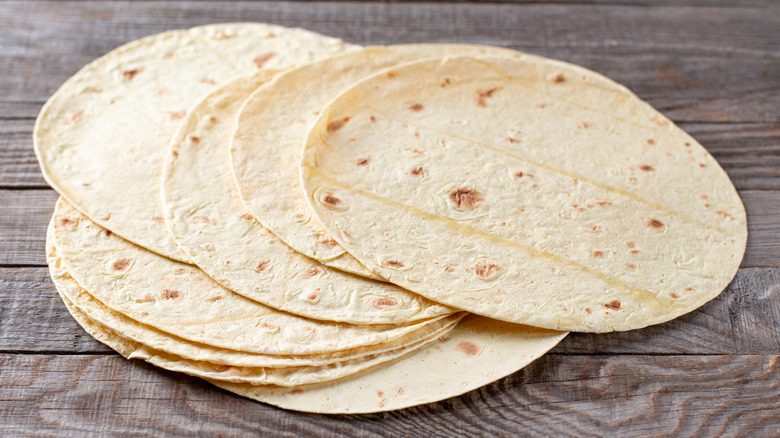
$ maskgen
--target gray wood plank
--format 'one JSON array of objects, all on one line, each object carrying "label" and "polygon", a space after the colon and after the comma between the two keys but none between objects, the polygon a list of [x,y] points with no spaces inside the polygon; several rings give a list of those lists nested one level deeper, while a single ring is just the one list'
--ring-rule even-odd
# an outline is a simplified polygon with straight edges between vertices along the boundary
[{"label": "gray wood plank", "polygon": [[[714,156],[729,175],[738,190],[780,190],[780,127],[774,124],[762,123],[699,123],[683,122],[678,125],[699,140]],[[0,187],[9,188],[41,188],[47,185],[41,174],[32,146],[32,130],[35,123],[31,118],[21,120],[0,120]]]},{"label": "gray wood plank", "polygon": [[130,40],[169,29],[222,21],[266,21],[292,26],[302,26],[361,44],[379,44],[413,42],[468,42],[507,46],[584,65],[619,80],[678,121],[778,122],[776,109],[780,100],[780,78],[776,73],[780,66],[780,14],[766,13],[760,8],[715,7],[638,7],[625,5],[517,4],[512,5],[341,3],[277,3],[141,2],[130,5],[121,3],[1,2],[0,15],[0,117],[34,117],[44,100],[67,78],[87,62]]},{"label": "gray wood plank", "polygon": [[[734,282],[718,297],[698,310],[667,323],[635,331],[606,334],[571,334],[550,353],[559,354],[767,354],[780,352],[780,268],[750,268],[740,270]],[[67,312],[51,282],[46,268],[0,268],[0,351],[38,353],[55,351],[63,354],[84,353],[104,353],[110,351],[81,330]]]},{"label": "gray wood plank", "polygon": [[[4,214],[0,214],[0,265],[45,265],[44,245],[45,241],[45,232],[57,195],[53,190],[0,190],[0,205]],[[780,262],[780,223],[777,219],[780,215],[780,191],[754,191],[748,190],[739,192],[747,209],[749,235],[746,253],[742,263],[743,267],[777,266]]]},{"label": "gray wood plank", "polygon": [[780,363],[777,356],[545,356],[521,371],[488,386],[446,401],[385,414],[325,416],[286,411],[231,395],[194,378],[162,371],[137,361],[127,362],[117,356],[0,355],[0,369],[4,383],[0,388],[0,434],[50,436],[74,434],[96,436],[111,434],[158,436],[331,436],[370,437],[423,436],[427,437],[504,436],[638,436],[661,435],[688,436],[768,436],[780,434]]}]

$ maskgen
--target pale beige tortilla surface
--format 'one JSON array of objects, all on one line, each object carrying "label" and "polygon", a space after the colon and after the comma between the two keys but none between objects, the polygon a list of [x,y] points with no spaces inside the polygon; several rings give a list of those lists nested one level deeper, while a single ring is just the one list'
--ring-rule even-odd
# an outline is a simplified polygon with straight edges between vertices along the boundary
[{"label": "pale beige tortilla surface", "polygon": [[332,237],[365,265],[390,281],[436,301],[490,317],[552,329],[593,332],[634,329],[666,321],[693,310],[718,295],[734,277],[744,252],[747,234],[744,206],[727,175],[700,144],[625,88],[591,71],[553,60],[485,56],[422,61],[380,73],[352,87],[325,108],[307,140],[302,163],[302,181],[310,206]]},{"label": "pale beige tortilla surface", "polygon": [[360,80],[376,72],[398,64],[428,58],[452,55],[498,54],[522,57],[531,56],[507,49],[475,45],[437,44],[420,44],[368,48],[322,60],[282,73],[251,95],[241,111],[231,147],[232,168],[241,198],[257,220],[294,249],[329,266],[366,276],[371,274],[352,257],[332,238],[312,215],[301,190],[298,166],[303,142],[322,108],[340,92]]},{"label": "pale beige tortilla surface", "polygon": [[352,48],[341,41],[304,30],[257,23],[232,23],[211,25],[167,32],[129,43],[90,63],[68,80],[50,99],[39,114],[34,133],[35,151],[47,182],[77,208],[100,225],[133,242],[165,256],[181,261],[188,261],[172,240],[164,223],[159,187],[164,154],[170,138],[189,108],[221,84],[261,68],[280,69],[330,56]]},{"label": "pale beige tortilla surface", "polygon": [[436,318],[411,325],[380,325],[362,326],[311,320],[275,310],[240,296],[220,286],[196,267],[174,261],[129,243],[92,222],[61,198],[57,204],[52,225],[53,245],[62,261],[62,265],[79,285],[108,308],[129,318],[180,338],[214,347],[259,354],[282,355],[305,355],[337,352],[394,341],[408,335],[407,340],[412,341],[415,333],[422,339],[448,323],[447,317],[458,319],[458,315]]},{"label": "pale beige tortilla surface", "polygon": [[[176,242],[192,261],[223,286],[253,300],[280,310],[312,318],[356,324],[403,324],[452,313],[453,309],[435,303],[391,284],[365,279],[329,268],[293,250],[255,220],[240,200],[232,175],[229,158],[230,141],[238,112],[247,96],[270,78],[270,74],[260,73],[235,80],[215,91],[190,111],[173,137],[164,167],[162,193],[166,222]],[[249,159],[263,162],[268,159],[263,153]],[[283,204],[286,194],[280,192],[277,198]],[[288,168],[297,169],[296,162],[289,161]]]}]

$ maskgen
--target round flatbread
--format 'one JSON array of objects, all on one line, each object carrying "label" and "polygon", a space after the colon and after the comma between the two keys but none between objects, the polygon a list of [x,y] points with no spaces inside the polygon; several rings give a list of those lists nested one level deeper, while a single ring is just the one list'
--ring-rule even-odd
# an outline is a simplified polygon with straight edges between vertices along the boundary
[{"label": "round flatbread", "polygon": [[635,329],[669,320],[697,308],[719,294],[735,275],[744,252],[747,234],[744,206],[727,175],[700,144],[625,88],[596,73],[569,64],[538,58],[514,58],[485,56],[422,61],[380,73],[352,87],[325,108],[307,140],[302,163],[302,182],[311,208],[330,235],[367,267],[398,285],[442,303],[490,317],[552,329],[593,332]]},{"label": "round flatbread", "polygon": [[[261,87],[248,98],[240,114],[231,149],[232,167],[241,198],[258,221],[295,250],[332,267],[365,276],[372,274],[351,256],[332,238],[312,215],[301,190],[298,166],[303,142],[322,108],[342,91],[361,79],[391,66],[421,59],[455,55],[500,54],[507,56],[529,57],[508,49],[475,45],[425,44],[371,47],[311,63],[283,73]],[[358,172],[370,163],[361,161],[356,163]]]},{"label": "round flatbread", "polygon": [[[253,300],[280,310],[312,318],[356,324],[404,324],[456,312],[450,308],[437,304],[391,284],[366,279],[331,269],[293,250],[255,220],[240,200],[230,168],[229,145],[238,112],[247,96],[269,78],[269,74],[261,72],[252,76],[235,80],[211,94],[188,113],[172,140],[163,171],[162,193],[166,222],[176,242],[192,261],[223,286]],[[294,162],[288,162],[288,168],[297,168]],[[253,160],[265,161],[261,154]]]},{"label": "round flatbread", "polygon": [[49,99],[37,118],[34,135],[35,151],[47,182],[78,209],[99,224],[124,238],[158,253],[180,261],[188,261],[170,237],[164,222],[159,186],[164,153],[172,134],[190,107],[223,83],[261,68],[280,69],[330,56],[353,48],[339,40],[303,30],[256,23],[236,23],[211,25],[163,33],[129,43],[90,63],[73,76]]},{"label": "round flatbread", "polygon": [[129,318],[180,338],[214,347],[259,354],[278,355],[303,355],[329,353],[376,345],[397,340],[414,333],[423,338],[447,324],[447,318],[456,319],[461,315],[440,317],[409,325],[380,325],[360,326],[311,320],[272,309],[224,289],[195,267],[165,258],[130,243],[100,227],[69,205],[61,198],[55,209],[52,230],[52,243],[64,267],[78,284],[108,308]]}]

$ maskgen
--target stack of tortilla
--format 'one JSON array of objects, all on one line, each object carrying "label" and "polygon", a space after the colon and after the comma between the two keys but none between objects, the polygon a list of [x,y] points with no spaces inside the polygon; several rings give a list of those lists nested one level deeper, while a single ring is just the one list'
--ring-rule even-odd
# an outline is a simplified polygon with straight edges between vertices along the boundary
[{"label": "stack of tortilla", "polygon": [[319,413],[354,413],[386,411],[447,399],[516,372],[557,344],[570,331],[599,332],[635,329],[666,321],[693,310],[719,294],[735,275],[744,251],[747,233],[744,207],[728,177],[702,146],[627,89],[591,71],[565,63],[495,47],[430,44],[363,48],[308,31],[254,23],[209,25],[151,36],[122,46],[86,66],[63,85],[40,111],[35,130],[35,150],[46,180],[61,194],[47,233],[47,254],[52,278],[68,310],[87,332],[123,355],[202,378],[231,392],[285,408]]}]

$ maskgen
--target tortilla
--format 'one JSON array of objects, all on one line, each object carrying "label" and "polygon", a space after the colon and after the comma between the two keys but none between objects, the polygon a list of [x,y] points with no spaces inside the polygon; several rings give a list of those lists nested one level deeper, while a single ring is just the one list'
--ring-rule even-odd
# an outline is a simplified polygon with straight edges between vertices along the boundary
[{"label": "tortilla", "polygon": [[172,134],[190,107],[221,84],[261,68],[280,69],[330,56],[354,48],[339,40],[303,30],[255,23],[212,24],[211,25],[167,32],[131,42],[90,63],[68,80],[48,101],[37,118],[34,135],[35,151],[46,181],[73,205],[97,223],[132,242],[179,261],[188,261],[172,240],[164,223],[162,205],[159,198],[159,183],[165,148]]},{"label": "tortilla", "polygon": [[[525,57],[529,56],[507,49],[473,45],[421,44],[380,47],[372,47],[322,60],[282,73],[251,95],[241,111],[232,143],[231,152],[232,167],[241,198],[258,221],[295,250],[332,267],[365,276],[372,275],[369,271],[354,260],[325,230],[312,215],[301,190],[298,167],[303,141],[321,109],[340,92],[359,80],[385,68],[411,61],[448,55],[489,53]],[[359,162],[356,172],[370,163]]]},{"label": "tortilla", "polygon": [[330,235],[367,267],[394,283],[438,302],[497,319],[560,330],[599,332],[634,329],[666,321],[693,310],[717,296],[735,275],[745,249],[747,233],[744,207],[727,175],[699,143],[625,88],[587,69],[552,60],[485,56],[422,61],[377,74],[347,90],[326,108],[307,139],[302,164],[302,181],[309,205]]},{"label": "tortilla", "polygon": [[[212,93],[191,110],[172,139],[163,172],[162,194],[166,222],[176,242],[192,261],[223,286],[255,301],[277,309],[312,318],[356,324],[405,324],[455,312],[455,310],[432,302],[388,283],[369,280],[328,268],[309,258],[296,252],[255,221],[239,198],[230,168],[229,145],[238,112],[246,97],[271,76],[261,72],[251,76],[234,80]],[[290,162],[288,167],[295,170],[296,166]]]},{"label": "tortilla", "polygon": [[390,411],[438,401],[457,396],[491,383],[520,370],[547,352],[565,337],[565,333],[506,323],[470,314],[438,343],[381,366],[331,382],[290,388],[245,385],[211,381],[214,385],[252,399],[292,410],[328,414],[351,414]]},{"label": "tortilla", "polygon": [[187,340],[215,347],[251,353],[275,355],[300,355],[329,353],[376,345],[397,340],[407,335],[423,338],[460,316],[439,317],[409,325],[381,325],[361,326],[312,320],[277,311],[224,289],[195,267],[165,258],[127,242],[91,221],[60,198],[55,209],[52,230],[53,245],[62,260],[62,265],[79,285],[108,308],[138,322]]},{"label": "tortilla", "polygon": [[411,348],[419,347],[423,343],[441,336],[455,326],[457,320],[453,320],[446,326],[420,340],[414,332],[395,341],[328,354],[310,355],[262,355],[217,348],[202,344],[194,343],[158,330],[133,320],[108,308],[82,288],[78,284],[63,267],[53,245],[52,232],[47,235],[47,258],[52,279],[58,291],[69,306],[74,308],[92,321],[136,343],[144,345],[156,350],[193,361],[206,361],[212,363],[240,367],[263,367],[267,368],[286,367],[317,366],[384,353],[390,354],[389,360]]}]

